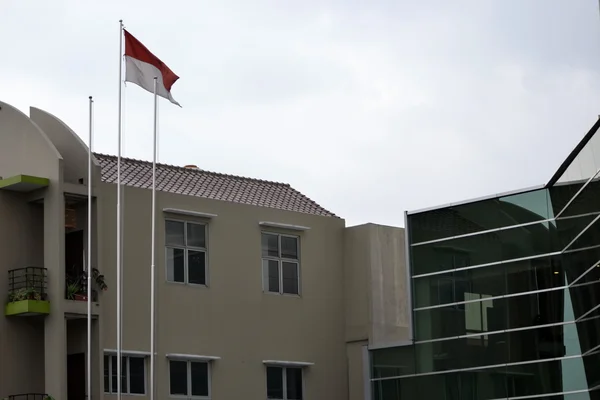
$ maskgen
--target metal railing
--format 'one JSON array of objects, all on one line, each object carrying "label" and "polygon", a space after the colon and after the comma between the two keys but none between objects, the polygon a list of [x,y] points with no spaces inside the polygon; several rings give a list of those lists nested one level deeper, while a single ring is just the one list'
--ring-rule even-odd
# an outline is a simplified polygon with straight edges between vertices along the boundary
[{"label": "metal railing", "polygon": [[7,400],[45,400],[50,397],[46,394],[38,393],[24,393],[26,394],[21,394],[11,395],[7,397]]},{"label": "metal railing", "polygon": [[24,300],[47,300],[48,296],[47,291],[47,269],[39,267],[26,267],[8,271],[9,297],[8,301],[12,302]]}]

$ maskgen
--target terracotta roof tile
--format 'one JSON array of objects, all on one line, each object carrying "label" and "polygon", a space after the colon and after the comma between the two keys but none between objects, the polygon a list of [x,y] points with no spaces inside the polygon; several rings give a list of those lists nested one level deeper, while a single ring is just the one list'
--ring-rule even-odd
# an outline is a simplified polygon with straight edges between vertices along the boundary
[{"label": "terracotta roof tile", "polygon": [[[330,216],[335,217],[336,215],[322,207],[312,200],[287,184],[218,173],[163,164],[157,164],[157,190],[173,193],[271,208],[323,216]],[[122,183],[127,186],[150,189],[152,184],[152,163],[145,161],[121,157],[121,174]],[[102,181],[109,183],[116,183],[117,173],[117,156],[94,153],[102,169]]]}]

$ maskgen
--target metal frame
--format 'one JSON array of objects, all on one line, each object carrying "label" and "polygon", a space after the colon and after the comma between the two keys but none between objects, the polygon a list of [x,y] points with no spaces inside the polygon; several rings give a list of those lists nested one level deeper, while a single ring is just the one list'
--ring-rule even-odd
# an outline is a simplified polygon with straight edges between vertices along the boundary
[{"label": "metal frame", "polygon": [[[269,294],[274,294],[292,296],[301,296],[302,291],[301,276],[301,243],[300,236],[264,230],[261,230],[261,245],[262,243],[262,235],[268,235],[277,236],[278,242],[278,257],[262,255],[262,248],[261,251],[261,266],[262,272],[263,292]],[[283,291],[283,263],[297,264],[298,293],[287,293]],[[278,261],[279,285],[279,292],[270,291],[268,287],[268,266],[267,269],[267,275],[265,275],[265,261]],[[297,245],[297,259],[291,259],[282,257],[281,237],[287,237],[296,239]]]},{"label": "metal frame", "polygon": [[[181,357],[172,357],[168,359],[169,366],[168,367],[168,380],[169,390],[168,388],[169,397],[173,398],[188,399],[197,399],[210,400],[212,393],[212,378],[211,365],[210,360],[197,360],[190,357],[186,357],[185,355],[181,355]],[[208,392],[208,396],[195,396],[191,394],[191,388],[192,384],[191,377],[191,363],[199,363],[206,364],[207,366]],[[187,394],[183,395],[171,394],[171,384],[170,380],[171,374],[170,375],[171,363],[172,361],[179,362],[186,362],[187,384]]]},{"label": "metal frame", "polygon": [[[121,393],[131,396],[146,396],[148,391],[147,362],[146,358],[149,357],[141,354],[137,355],[130,353],[123,352],[121,354],[121,360],[125,360],[125,371],[120,372],[124,374],[127,384],[127,390],[123,391],[121,387]],[[143,369],[144,389],[143,393],[131,393],[130,380],[130,358],[139,358],[143,360]],[[118,358],[116,352],[108,352],[104,351],[104,357],[108,357],[108,366],[109,388],[104,387],[104,393],[109,394],[117,394],[118,391],[112,391],[112,382],[113,370],[117,376],[117,380],[120,381],[120,378],[113,363],[113,358],[114,356],[116,361]]]},{"label": "metal frame", "polygon": [[[166,280],[168,283],[181,284],[193,286],[209,287],[209,274],[208,251],[208,244],[209,240],[208,236],[208,224],[203,222],[189,221],[190,220],[171,218],[164,218],[165,226],[165,238],[164,242],[165,252],[165,266]],[[204,253],[205,267],[205,284],[191,283],[189,282],[188,250]],[[174,281],[176,280],[169,280],[169,272],[168,274],[169,266],[168,249],[178,249],[184,251],[184,282]],[[166,222],[172,222],[183,223],[184,227],[184,246],[168,244],[166,238]],[[188,224],[192,224],[204,226],[205,240],[205,246],[204,248],[187,245],[187,234],[188,236],[187,228]]]}]

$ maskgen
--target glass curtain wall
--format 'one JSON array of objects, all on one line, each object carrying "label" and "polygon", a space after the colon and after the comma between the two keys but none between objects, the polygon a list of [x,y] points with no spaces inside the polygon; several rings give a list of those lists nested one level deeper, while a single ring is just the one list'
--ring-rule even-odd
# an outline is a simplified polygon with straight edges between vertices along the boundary
[{"label": "glass curtain wall", "polygon": [[408,226],[412,287],[414,345],[371,351],[373,400],[436,399],[471,400],[525,398],[583,400],[600,399],[600,337],[600,139],[600,135],[592,138],[552,187],[409,215]]}]

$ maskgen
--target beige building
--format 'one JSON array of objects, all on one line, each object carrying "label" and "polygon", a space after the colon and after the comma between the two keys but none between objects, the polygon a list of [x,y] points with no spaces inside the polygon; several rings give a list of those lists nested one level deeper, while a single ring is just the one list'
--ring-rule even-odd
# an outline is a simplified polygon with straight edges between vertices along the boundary
[{"label": "beige building", "polygon": [[[346,229],[344,221],[286,184],[208,172],[196,168],[158,165],[156,261],[156,398],[240,399],[369,399],[368,348],[400,343],[410,338],[410,307],[407,303],[404,229],[367,224]],[[84,262],[87,252],[87,147],[67,125],[43,110],[31,108],[29,116],[0,101],[0,296],[5,302],[4,314],[0,316],[0,398],[19,400],[42,400],[45,393],[57,399],[86,399],[86,368],[88,356],[92,365],[92,399],[116,399],[117,366],[115,357],[117,344],[116,157],[96,153],[92,180],[93,202],[92,267],[95,273],[92,308],[92,352],[87,352],[87,298],[85,294]],[[124,396],[148,397],[150,339],[151,163],[123,158],[122,384]]]}]

